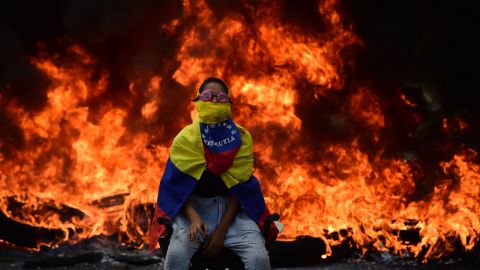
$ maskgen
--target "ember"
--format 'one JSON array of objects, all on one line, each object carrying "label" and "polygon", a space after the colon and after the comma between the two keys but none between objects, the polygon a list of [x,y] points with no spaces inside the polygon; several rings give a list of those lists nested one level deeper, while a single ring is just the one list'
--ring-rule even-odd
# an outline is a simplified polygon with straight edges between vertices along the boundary
[{"label": "ember", "polygon": [[[293,1],[186,1],[147,2],[131,10],[126,1],[120,1],[118,11],[94,2],[70,1],[51,20],[34,27],[47,27],[64,21],[65,29],[28,39],[28,49],[18,54],[13,32],[27,31],[22,26],[0,29],[11,42],[4,46],[20,58],[2,65],[21,70],[20,79],[10,76],[9,67],[2,67],[0,81],[0,222],[0,245],[31,250],[54,248],[66,243],[72,245],[96,236],[114,236],[120,243],[141,249],[148,240],[148,230],[159,183],[173,136],[195,116],[193,104],[189,103],[201,81],[210,76],[223,77],[232,88],[234,120],[247,127],[254,137],[256,168],[269,208],[279,213],[285,226],[279,240],[292,240],[305,234],[325,241],[319,257],[326,258],[345,247],[362,252],[388,252],[400,257],[414,257],[424,262],[442,258],[459,250],[469,252],[478,248],[480,227],[480,163],[478,155],[478,108],[459,98],[450,107],[447,93],[450,89],[427,83],[433,77],[416,78],[400,75],[405,70],[381,71],[390,64],[389,59],[376,59],[384,56],[368,30],[359,13],[368,10],[348,1],[328,0],[297,3]],[[26,240],[7,233],[18,229],[29,232]],[[94,18],[91,23],[79,18],[90,15]],[[392,63],[401,63],[397,56],[391,59]],[[379,56],[372,57],[372,50],[377,50]],[[101,14],[94,14],[96,4]],[[467,77],[460,86],[469,83]]]}]

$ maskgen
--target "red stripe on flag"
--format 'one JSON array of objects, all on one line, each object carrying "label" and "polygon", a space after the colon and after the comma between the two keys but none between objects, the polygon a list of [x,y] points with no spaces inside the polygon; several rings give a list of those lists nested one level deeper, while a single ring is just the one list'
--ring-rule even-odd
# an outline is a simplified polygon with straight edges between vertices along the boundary
[{"label": "red stripe on flag", "polygon": [[240,147],[236,147],[226,151],[218,153],[214,153],[209,150],[207,146],[203,143],[207,167],[212,173],[216,175],[220,175],[226,171],[232,166],[234,158]]},{"label": "red stripe on flag", "polygon": [[266,235],[264,235],[264,230],[266,219],[271,215],[269,209],[267,208],[260,218],[258,224],[260,231],[264,237],[267,244],[273,242],[276,238],[279,233],[279,231],[274,222],[270,223],[266,233]]},{"label": "red stripe on flag", "polygon": [[151,224],[150,231],[150,247],[151,255],[153,256],[156,248],[159,242],[159,238],[163,236],[167,233],[165,225],[163,224],[158,223],[158,219],[160,218],[164,218],[170,220],[170,219],[156,204],[154,216]]}]

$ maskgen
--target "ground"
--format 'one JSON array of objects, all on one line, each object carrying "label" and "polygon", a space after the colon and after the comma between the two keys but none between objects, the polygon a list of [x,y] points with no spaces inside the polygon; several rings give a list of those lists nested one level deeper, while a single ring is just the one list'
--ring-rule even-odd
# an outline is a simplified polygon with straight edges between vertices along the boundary
[{"label": "ground", "polygon": [[[477,269],[480,264],[480,261],[475,262],[463,263],[461,261],[437,264],[429,264],[407,263],[402,265],[400,264],[384,264],[375,262],[359,261],[361,262],[346,261],[344,262],[337,262],[324,264],[315,266],[286,268],[272,268],[278,270],[350,270],[411,270],[415,269],[428,270],[472,270]],[[134,270],[163,270],[163,260],[157,257],[158,261],[147,265],[135,265],[130,263],[120,262],[113,259],[107,256],[105,256],[98,262],[91,263],[85,262],[68,266],[50,267],[47,269],[56,270],[62,270],[66,269],[73,270],[105,270],[110,269],[117,270],[125,270],[129,269]],[[0,269],[25,269],[26,267],[25,261],[19,260],[14,261],[0,261]],[[44,269],[36,267],[35,269]]]}]

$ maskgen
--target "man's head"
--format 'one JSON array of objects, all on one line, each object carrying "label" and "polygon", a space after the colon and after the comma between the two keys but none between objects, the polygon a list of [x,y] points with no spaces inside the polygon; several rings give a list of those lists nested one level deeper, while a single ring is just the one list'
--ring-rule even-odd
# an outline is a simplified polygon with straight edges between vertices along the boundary
[{"label": "man's head", "polygon": [[229,90],[225,83],[220,78],[210,77],[203,82],[200,87],[198,91],[197,96],[194,100],[196,104],[196,108],[199,113],[199,118],[202,123],[212,124],[217,123],[224,121],[230,117],[231,113],[231,103]]},{"label": "man's head", "polygon": [[202,83],[199,89],[199,93],[201,93],[205,90],[207,89],[211,89],[217,91],[222,91],[225,93],[229,94],[229,90],[227,86],[224,81],[216,77],[210,77],[205,80]]},{"label": "man's head", "polygon": [[229,90],[224,81],[218,78],[214,77],[210,77],[205,80],[201,85],[198,91],[197,96],[194,101],[200,100],[208,102],[221,103],[226,103],[231,102]]}]

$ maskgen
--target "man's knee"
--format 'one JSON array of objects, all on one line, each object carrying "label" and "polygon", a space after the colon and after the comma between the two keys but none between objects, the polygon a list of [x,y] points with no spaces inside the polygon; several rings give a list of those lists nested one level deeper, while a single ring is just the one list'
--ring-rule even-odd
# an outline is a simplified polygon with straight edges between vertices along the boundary
[{"label": "man's knee", "polygon": [[169,246],[165,259],[165,268],[166,270],[173,269],[188,269],[189,265],[189,262],[192,255],[192,247],[191,247],[187,245],[183,245],[180,243],[171,243]]},{"label": "man's knee", "polygon": [[175,269],[188,269],[188,263],[189,259],[185,258],[185,254],[183,254],[178,250],[169,249],[166,255],[165,260],[164,266],[166,270]]},{"label": "man's knee", "polygon": [[249,263],[255,267],[252,269],[270,269],[270,262],[268,254],[262,255],[264,254],[255,254]]},{"label": "man's knee", "polygon": [[252,269],[265,270],[270,269],[270,262],[267,250],[263,247],[264,248],[259,248],[247,253],[244,255],[244,259],[245,269],[249,270]]}]

